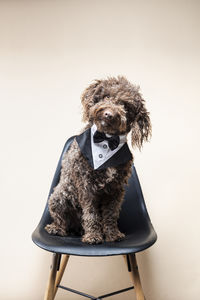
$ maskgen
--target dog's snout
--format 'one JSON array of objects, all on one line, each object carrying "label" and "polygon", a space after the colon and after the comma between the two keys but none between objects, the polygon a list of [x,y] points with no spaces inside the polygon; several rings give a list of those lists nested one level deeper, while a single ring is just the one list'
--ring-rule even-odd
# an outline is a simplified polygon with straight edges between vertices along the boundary
[{"label": "dog's snout", "polygon": [[105,110],[103,115],[104,115],[105,118],[109,120],[111,120],[113,117],[113,113],[109,110]]}]

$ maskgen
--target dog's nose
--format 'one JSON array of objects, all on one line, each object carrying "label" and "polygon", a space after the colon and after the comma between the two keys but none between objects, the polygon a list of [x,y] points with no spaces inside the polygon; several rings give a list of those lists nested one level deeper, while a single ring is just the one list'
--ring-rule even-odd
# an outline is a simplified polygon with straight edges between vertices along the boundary
[{"label": "dog's nose", "polygon": [[107,119],[111,120],[113,117],[113,115],[111,111],[107,110],[105,110],[104,113],[104,117]]}]

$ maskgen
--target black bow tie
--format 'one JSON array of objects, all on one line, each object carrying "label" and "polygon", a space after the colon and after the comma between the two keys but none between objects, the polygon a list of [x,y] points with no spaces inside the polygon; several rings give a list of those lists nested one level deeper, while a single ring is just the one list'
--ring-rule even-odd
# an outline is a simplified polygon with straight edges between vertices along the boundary
[{"label": "black bow tie", "polygon": [[94,134],[93,138],[94,142],[95,143],[99,143],[105,140],[109,141],[108,142],[109,147],[112,151],[118,147],[120,140],[119,136],[113,135],[115,136],[107,137],[106,134],[98,131],[97,130]]}]

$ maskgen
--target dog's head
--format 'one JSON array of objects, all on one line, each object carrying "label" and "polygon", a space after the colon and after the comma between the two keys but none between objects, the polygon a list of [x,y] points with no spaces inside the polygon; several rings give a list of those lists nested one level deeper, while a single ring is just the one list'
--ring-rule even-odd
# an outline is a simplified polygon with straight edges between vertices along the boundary
[{"label": "dog's head", "polygon": [[133,85],[123,76],[118,76],[117,78],[111,77],[104,80],[97,80],[86,89],[82,94],[83,114],[83,120],[89,122],[89,125],[96,124],[98,131],[113,135],[126,134],[131,131],[132,145],[141,148],[143,141],[147,141],[151,134],[151,124],[149,114],[146,109],[144,100],[139,92],[139,88]]}]

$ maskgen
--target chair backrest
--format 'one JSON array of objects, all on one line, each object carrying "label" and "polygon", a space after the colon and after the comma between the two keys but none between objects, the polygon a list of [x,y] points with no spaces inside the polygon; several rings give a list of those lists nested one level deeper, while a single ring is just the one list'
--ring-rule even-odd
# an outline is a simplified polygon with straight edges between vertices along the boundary
[{"label": "chair backrest", "polygon": [[[151,230],[152,226],[146,207],[140,185],[136,171],[134,165],[132,169],[132,174],[129,180],[128,186],[126,186],[126,190],[125,197],[120,214],[119,223],[119,227],[122,232],[129,234],[143,230]],[[60,158],[58,164],[51,186],[49,193],[49,197],[53,191],[54,187],[58,184],[60,178],[61,164],[62,159],[65,152],[68,151],[69,147],[72,142],[75,136],[69,138],[65,145]],[[44,228],[45,225],[51,222],[51,219],[48,208],[47,204],[39,225],[40,228]]]},{"label": "chair backrest", "polygon": [[125,195],[124,202],[123,202],[120,214],[119,223],[119,227],[121,231],[128,234],[131,233],[138,232],[141,230],[147,230],[151,231],[152,227],[152,225],[148,214],[143,195],[137,174],[136,170],[134,165],[133,164],[132,170],[132,174],[130,178],[129,179],[128,186],[125,187]]}]

